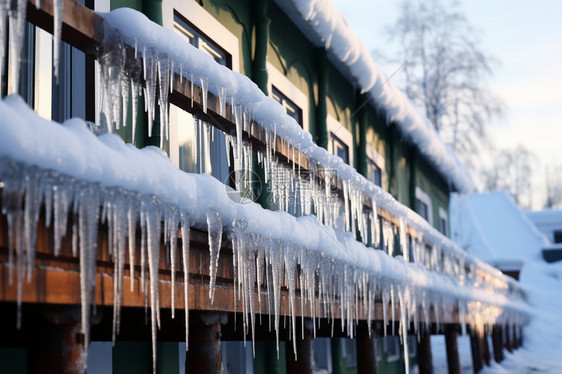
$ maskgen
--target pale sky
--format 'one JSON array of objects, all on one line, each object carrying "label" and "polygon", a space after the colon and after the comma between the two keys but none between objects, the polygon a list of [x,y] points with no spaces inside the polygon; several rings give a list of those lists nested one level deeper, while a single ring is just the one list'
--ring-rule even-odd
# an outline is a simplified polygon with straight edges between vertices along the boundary
[{"label": "pale sky", "polygon": [[[495,144],[499,147],[514,147],[521,143],[537,155],[538,160],[533,187],[533,206],[538,209],[543,203],[544,197],[546,167],[552,175],[555,165],[562,165],[562,0],[463,0],[460,8],[466,15],[470,24],[479,31],[482,49],[497,60],[493,75],[488,82],[489,89],[501,99],[507,107],[504,118],[490,123],[489,130]],[[332,0],[333,4],[344,14],[355,31],[363,40],[369,50],[384,51],[394,47],[388,44],[385,27],[395,22],[399,14],[399,1],[371,0]],[[393,66],[383,66],[388,74],[392,73]]]}]

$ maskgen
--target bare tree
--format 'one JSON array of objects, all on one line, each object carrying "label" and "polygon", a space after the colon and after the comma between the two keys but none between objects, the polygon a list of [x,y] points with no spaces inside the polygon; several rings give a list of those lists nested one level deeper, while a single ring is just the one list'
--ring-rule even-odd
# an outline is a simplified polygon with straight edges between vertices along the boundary
[{"label": "bare tree", "polygon": [[546,200],[544,206],[545,209],[562,209],[562,163],[554,166],[553,168],[547,169],[546,176]]},{"label": "bare tree", "polygon": [[491,117],[502,113],[502,104],[485,89],[485,79],[491,72],[491,59],[481,51],[477,41],[476,33],[463,14],[459,11],[457,2],[440,0],[423,1],[419,0],[404,0],[401,4],[401,16],[388,30],[390,41],[399,41],[400,50],[393,60],[404,64],[405,85],[404,89],[407,95],[419,108],[423,108],[425,114],[446,143],[464,162],[467,167],[473,168],[479,147],[488,143],[485,126]]},{"label": "bare tree", "polygon": [[501,150],[495,155],[494,162],[492,166],[483,170],[481,174],[483,185],[485,191],[503,190],[508,192],[522,209],[530,209],[532,205],[532,186],[531,182],[537,159],[534,153],[530,151],[521,144],[514,148]]}]

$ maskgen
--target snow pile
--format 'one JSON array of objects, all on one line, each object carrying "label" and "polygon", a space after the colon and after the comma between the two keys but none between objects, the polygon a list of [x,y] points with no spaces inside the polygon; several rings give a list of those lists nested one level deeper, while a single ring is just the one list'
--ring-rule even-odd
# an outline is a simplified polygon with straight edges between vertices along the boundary
[{"label": "snow pile", "polygon": [[363,93],[367,93],[372,98],[372,104],[386,113],[388,123],[392,122],[398,125],[404,138],[416,145],[420,151],[448,182],[454,186],[459,192],[467,193],[473,190],[473,184],[469,174],[464,168],[453,152],[446,147],[428,120],[420,114],[411,102],[385,75],[380,68],[373,60],[366,47],[347,22],[342,14],[327,0],[277,0],[278,4],[291,16],[296,15],[305,21],[305,26],[309,31],[304,34],[313,34],[319,39],[321,44],[342,64],[347,74],[353,78]]},{"label": "snow pile", "polygon": [[[484,324],[499,323],[520,324],[526,321],[527,308],[519,293],[500,277],[482,279],[475,270],[490,274],[485,265],[459,260],[453,252],[434,250],[439,256],[426,262],[408,263],[401,257],[394,258],[356,241],[352,234],[323,225],[315,216],[294,217],[282,211],[272,212],[250,202],[238,203],[231,198],[226,186],[208,175],[187,174],[176,169],[159,149],[152,147],[139,150],[112,134],[95,137],[83,121],[74,118],[61,125],[39,118],[18,96],[10,96],[0,103],[0,177],[3,183],[2,213],[8,221],[10,285],[15,275],[18,288],[18,304],[21,308],[21,285],[33,272],[36,247],[36,228],[42,204],[45,206],[45,224],[54,228],[55,256],[59,251],[62,237],[72,235],[73,255],[79,257],[83,331],[87,343],[89,334],[90,305],[93,301],[93,280],[97,250],[96,241],[98,224],[107,223],[109,251],[114,263],[114,339],[120,326],[119,310],[124,284],[124,268],[128,251],[129,261],[133,262],[136,228],[140,226],[141,272],[132,271],[140,280],[141,289],[149,298],[154,356],[157,332],[160,322],[158,265],[161,245],[168,245],[172,275],[180,258],[186,272],[189,255],[189,227],[196,227],[208,230],[209,240],[211,284],[209,298],[213,300],[217,261],[219,257],[223,231],[232,242],[234,255],[235,298],[244,317],[244,331],[254,333],[256,296],[253,286],[256,282],[267,290],[258,294],[257,303],[274,306],[275,330],[279,333],[281,286],[285,278],[288,284],[292,335],[296,338],[295,323],[298,313],[296,291],[297,281],[301,286],[300,309],[309,308],[313,318],[322,314],[345,321],[348,333],[352,336],[358,310],[373,321],[375,300],[381,297],[386,306],[390,302],[400,304],[400,334],[404,334],[412,321],[418,329],[430,322],[432,310],[442,310],[434,317],[441,321],[457,307],[463,319],[475,329],[482,329]],[[396,232],[388,222],[381,241],[388,251]],[[66,232],[68,216],[73,213],[72,232]],[[385,307],[385,321],[395,320],[394,313],[388,315]],[[184,239],[178,249],[177,237],[180,230]],[[184,282],[185,300],[189,300],[187,282]],[[186,312],[186,338],[188,333]]]},{"label": "snow pile", "polygon": [[540,259],[542,249],[548,245],[548,240],[541,234],[527,217],[517,206],[513,200],[506,192],[499,191],[482,194],[475,194],[462,197],[453,194],[451,201],[451,228],[453,240],[468,252],[491,264],[502,262],[517,262],[521,265],[527,258]]}]

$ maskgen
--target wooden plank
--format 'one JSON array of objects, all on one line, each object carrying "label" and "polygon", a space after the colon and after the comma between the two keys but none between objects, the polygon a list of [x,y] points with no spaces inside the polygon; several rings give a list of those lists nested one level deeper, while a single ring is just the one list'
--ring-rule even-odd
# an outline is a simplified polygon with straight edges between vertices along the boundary
[{"label": "wooden plank", "polygon": [[[99,46],[103,38],[103,21],[102,17],[74,0],[64,0],[61,35],[62,40],[79,49],[87,53],[94,54],[97,46]],[[41,0],[39,10],[35,5],[37,0],[28,0],[27,17],[28,21],[50,33],[53,34],[53,0]]]},{"label": "wooden plank", "polygon": [[419,371],[420,374],[434,374],[432,355],[431,344],[431,335],[428,333],[424,333],[421,338],[418,344],[418,354],[417,358]]}]

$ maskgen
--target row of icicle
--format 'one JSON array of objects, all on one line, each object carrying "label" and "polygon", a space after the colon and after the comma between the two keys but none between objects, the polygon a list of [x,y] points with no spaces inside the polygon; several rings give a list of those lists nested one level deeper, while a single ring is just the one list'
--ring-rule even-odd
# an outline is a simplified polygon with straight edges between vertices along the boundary
[{"label": "row of icicle", "polygon": [[[2,159],[0,163],[0,176],[4,184],[2,213],[7,217],[9,238],[9,283],[13,283],[14,269],[18,294],[18,327],[22,321],[20,312],[23,283],[31,280],[37,244],[37,226],[42,204],[45,208],[44,224],[53,230],[55,257],[61,254],[62,239],[66,237],[72,240],[72,255],[79,258],[82,313],[82,328],[85,338],[87,355],[91,307],[95,303],[94,296],[98,227],[102,222],[107,224],[108,250],[114,264],[114,289],[113,342],[119,331],[121,302],[123,297],[127,256],[131,267],[129,279],[131,291],[138,280],[150,312],[154,366],[156,361],[156,337],[160,324],[160,304],[158,268],[161,245],[168,249],[172,285],[176,284],[178,261],[183,264],[184,301],[189,300],[189,290],[185,275],[189,273],[189,212],[160,202],[156,196],[147,196],[117,188],[107,188],[99,184],[77,180],[66,176]],[[279,341],[280,315],[289,315],[290,338],[296,353],[298,335],[296,319],[300,316],[303,320],[307,310],[313,321],[314,335],[321,316],[329,320],[340,319],[348,335],[353,339],[360,316],[366,316],[370,325],[375,319],[375,300],[382,299],[384,305],[398,305],[400,309],[399,332],[403,343],[406,357],[408,348],[405,337],[412,322],[418,336],[434,317],[437,322],[449,319],[454,308],[458,308],[462,318],[468,313],[472,330],[481,332],[493,324],[507,323],[514,326],[522,322],[521,316],[513,312],[471,301],[459,301],[429,290],[395,282],[360,266],[335,260],[316,250],[305,248],[287,240],[273,240],[248,231],[246,222],[237,218],[234,222],[223,222],[220,212],[210,209],[206,215],[210,255],[210,300],[213,301],[218,262],[224,229],[232,242],[234,273],[234,299],[236,310],[242,312],[244,333],[255,337],[256,309],[269,315],[269,327],[274,329]],[[383,312],[384,327],[390,322],[394,333],[395,308],[385,308]],[[281,294],[284,287],[288,288],[289,310],[281,310]],[[140,227],[140,259],[135,259],[136,227]],[[175,317],[176,297],[172,286],[171,313]],[[186,338],[188,334],[188,305],[184,302]],[[178,231],[182,232],[182,246],[178,248]],[[133,265],[140,262],[140,273]]]}]

